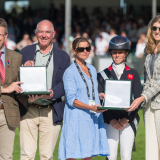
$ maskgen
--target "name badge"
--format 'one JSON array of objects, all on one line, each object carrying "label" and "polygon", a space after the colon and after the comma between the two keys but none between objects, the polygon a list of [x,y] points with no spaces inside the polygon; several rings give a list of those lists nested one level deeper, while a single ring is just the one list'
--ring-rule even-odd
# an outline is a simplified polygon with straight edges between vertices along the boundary
[{"label": "name badge", "polygon": [[[95,105],[95,101],[93,100],[89,100],[89,105],[91,106]],[[90,109],[90,113],[97,113],[95,111],[91,110]]]}]

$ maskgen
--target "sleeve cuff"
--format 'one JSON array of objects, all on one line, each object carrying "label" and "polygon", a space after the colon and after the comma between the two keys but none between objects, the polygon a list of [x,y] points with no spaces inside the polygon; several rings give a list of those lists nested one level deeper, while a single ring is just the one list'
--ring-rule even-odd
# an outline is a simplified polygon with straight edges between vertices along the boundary
[{"label": "sleeve cuff", "polygon": [[148,103],[148,99],[146,95],[144,94],[140,94],[145,97],[145,101],[143,101],[141,105],[142,107],[146,107],[147,103]]}]

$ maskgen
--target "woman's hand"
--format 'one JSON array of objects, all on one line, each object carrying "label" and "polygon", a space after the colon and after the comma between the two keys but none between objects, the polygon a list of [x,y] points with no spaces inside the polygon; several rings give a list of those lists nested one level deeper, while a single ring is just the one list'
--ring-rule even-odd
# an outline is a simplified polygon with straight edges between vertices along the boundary
[{"label": "woman's hand", "polygon": [[29,98],[28,99],[29,102],[31,103],[44,96],[42,94],[41,96],[35,95],[28,95]]},{"label": "woman's hand", "polygon": [[95,112],[100,113],[107,111],[109,109],[96,109],[98,110]]},{"label": "woman's hand", "polygon": [[99,93],[99,98],[102,100],[107,96],[103,93]]},{"label": "woman's hand", "polygon": [[91,110],[95,111],[97,113],[101,113],[107,110],[108,109],[104,109],[100,110],[102,109],[97,109],[97,107],[101,107],[101,105],[92,105],[90,109]]},{"label": "woman's hand", "polygon": [[144,98],[146,97],[142,96],[138,98],[133,101],[129,109],[125,111],[131,112],[129,111],[134,111],[137,107],[138,109],[138,106],[146,99]]},{"label": "woman's hand", "polygon": [[119,130],[123,129],[123,125],[119,123],[120,122],[115,119],[114,119],[110,121],[110,123],[112,126],[114,128],[118,130]]},{"label": "woman's hand", "polygon": [[129,121],[128,119],[124,118],[123,118],[119,121],[118,122],[124,127],[125,127]]},{"label": "woman's hand", "polygon": [[101,105],[91,105],[89,109],[94,111],[97,112],[97,107],[101,107]]}]

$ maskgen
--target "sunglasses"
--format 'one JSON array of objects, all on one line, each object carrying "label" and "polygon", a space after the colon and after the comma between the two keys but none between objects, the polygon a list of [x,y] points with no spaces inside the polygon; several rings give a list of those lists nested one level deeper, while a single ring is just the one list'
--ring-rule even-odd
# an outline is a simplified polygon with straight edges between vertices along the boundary
[{"label": "sunglasses", "polygon": [[160,32],[160,27],[152,26],[152,31],[157,31],[158,28]]},{"label": "sunglasses", "polygon": [[89,47],[83,48],[85,47],[80,47],[76,48],[76,51],[79,52],[84,52],[85,48],[86,50],[88,52],[90,52],[91,48],[90,45]]}]

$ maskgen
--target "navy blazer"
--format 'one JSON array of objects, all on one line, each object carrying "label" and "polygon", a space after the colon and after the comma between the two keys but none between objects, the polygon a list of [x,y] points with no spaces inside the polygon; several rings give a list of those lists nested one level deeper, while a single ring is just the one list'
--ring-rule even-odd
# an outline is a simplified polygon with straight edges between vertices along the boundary
[{"label": "navy blazer", "polygon": [[[53,91],[54,92],[52,100],[55,99],[57,99],[53,101],[53,109],[52,107],[53,113],[53,123],[59,124],[60,125],[62,124],[64,108],[64,102],[62,102],[61,97],[65,95],[64,90],[62,78],[65,70],[69,67],[70,63],[70,59],[68,54],[64,51],[54,46],[53,47],[53,62],[54,68],[52,80],[52,86],[51,88]],[[21,53],[23,57],[22,58],[22,64],[26,63],[25,62],[30,60],[33,61],[36,50],[36,44],[32,44],[34,45],[30,45],[23,48],[20,53]],[[24,116],[24,113],[23,114]]]},{"label": "navy blazer", "polygon": [[[121,76],[120,80],[132,80],[132,97],[135,99],[132,99],[132,101],[137,98],[141,96],[142,89],[139,75],[137,71],[131,68],[126,65],[124,69],[123,74]],[[130,123],[137,117],[139,120],[138,111],[140,107],[140,105],[137,109],[131,112],[128,112],[124,110],[108,110],[104,112],[103,111],[104,122],[110,124],[110,121],[113,119],[119,120],[120,119],[125,118],[129,119],[129,123]],[[98,84],[98,89],[99,93],[104,93],[104,90],[105,82],[103,78],[100,73],[97,74]],[[111,65],[111,66],[105,69],[104,71],[108,78],[111,79],[116,79],[117,81],[117,77]],[[129,77],[130,75],[131,77],[131,78]]]}]

